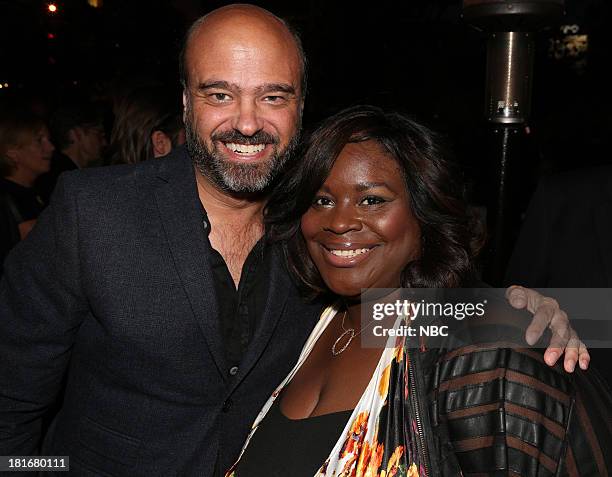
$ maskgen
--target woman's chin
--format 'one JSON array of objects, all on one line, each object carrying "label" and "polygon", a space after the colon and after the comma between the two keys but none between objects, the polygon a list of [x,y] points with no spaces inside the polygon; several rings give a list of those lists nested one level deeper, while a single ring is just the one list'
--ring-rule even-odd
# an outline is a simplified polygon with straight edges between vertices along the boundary
[{"label": "woman's chin", "polygon": [[355,300],[359,300],[362,292],[362,288],[354,286],[347,284],[333,284],[327,283],[328,287],[334,294],[346,299]]},{"label": "woman's chin", "polygon": [[370,295],[374,296],[380,294],[383,296],[388,295],[390,290],[394,290],[400,287],[399,279],[381,281],[380,283],[365,283],[361,280],[336,280],[335,277],[328,277],[328,279],[323,278],[329,290],[338,296],[349,299],[360,299],[363,292],[369,291],[368,296]]}]

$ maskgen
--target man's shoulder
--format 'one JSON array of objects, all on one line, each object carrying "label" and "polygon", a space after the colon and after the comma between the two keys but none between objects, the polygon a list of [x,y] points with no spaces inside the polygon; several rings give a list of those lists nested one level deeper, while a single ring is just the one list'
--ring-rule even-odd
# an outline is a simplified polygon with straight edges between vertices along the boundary
[{"label": "man's shoulder", "polygon": [[78,192],[87,191],[94,193],[109,191],[115,192],[128,191],[136,187],[140,188],[145,187],[159,179],[163,181],[171,177],[190,173],[191,163],[188,156],[184,150],[180,149],[162,158],[154,159],[136,164],[126,164],[96,167],[65,172],[62,176],[62,181],[67,189]]}]

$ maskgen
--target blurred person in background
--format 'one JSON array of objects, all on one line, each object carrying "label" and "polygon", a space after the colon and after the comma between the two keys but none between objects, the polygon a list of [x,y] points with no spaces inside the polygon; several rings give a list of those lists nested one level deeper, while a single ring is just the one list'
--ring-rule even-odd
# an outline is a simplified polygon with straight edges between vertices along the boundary
[{"label": "blurred person in background", "polygon": [[104,152],[107,145],[107,140],[101,114],[93,104],[82,102],[75,102],[58,107],[50,118],[49,126],[51,134],[51,138],[56,148],[51,160],[51,166],[50,171],[39,178],[36,182],[36,186],[44,199],[48,201],[60,174],[67,171],[101,164]]},{"label": "blurred person in background", "polygon": [[111,136],[110,157],[110,163],[115,164],[127,163],[132,164],[142,162],[149,159],[161,157],[170,153],[172,149],[185,143],[185,131],[183,123],[179,98],[174,98],[165,92],[161,87],[153,86],[148,86],[134,90],[123,98],[116,107],[114,124]]},{"label": "blurred person in background", "polygon": [[54,148],[50,141],[47,127],[43,120],[31,113],[5,107],[0,116],[0,206],[3,225],[0,234],[0,263],[4,261],[5,256],[14,245],[27,236],[46,204],[34,187],[36,179],[50,170],[50,161]]},{"label": "blurred person in background", "polygon": [[[522,227],[506,272],[505,283],[520,283],[530,287],[547,288],[612,288],[612,165],[600,165],[579,170],[572,170],[546,177],[541,180],[527,210]],[[612,348],[595,348],[590,351],[608,383],[612,386]]]}]

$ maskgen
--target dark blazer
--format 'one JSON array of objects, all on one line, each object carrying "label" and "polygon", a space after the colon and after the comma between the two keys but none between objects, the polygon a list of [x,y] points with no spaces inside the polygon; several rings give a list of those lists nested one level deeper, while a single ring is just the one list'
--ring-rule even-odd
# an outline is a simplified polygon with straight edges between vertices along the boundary
[{"label": "dark blazer", "polygon": [[73,475],[154,476],[210,476],[218,454],[221,468],[227,468],[238,454],[254,418],[274,388],[291,369],[304,342],[317,319],[321,306],[303,304],[288,276],[279,253],[275,250],[266,309],[238,373],[232,377],[224,358],[208,252],[203,245],[204,232],[193,167],[184,149],[168,157],[140,164],[71,172],[62,176],[51,203],[32,232],[7,258],[0,290],[0,455],[34,455],[39,445],[41,416],[60,392],[63,378],[68,373],[64,402],[43,442],[43,455],[69,455]]}]

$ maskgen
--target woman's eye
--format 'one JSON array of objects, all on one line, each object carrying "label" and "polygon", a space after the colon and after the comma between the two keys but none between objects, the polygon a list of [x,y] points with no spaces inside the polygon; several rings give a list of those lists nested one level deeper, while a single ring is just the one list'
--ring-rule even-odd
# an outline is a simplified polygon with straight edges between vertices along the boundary
[{"label": "woman's eye", "polygon": [[329,198],[323,197],[317,197],[313,202],[314,207],[315,206],[324,207],[329,207],[333,205],[333,203]]},{"label": "woman's eye", "polygon": [[366,205],[377,205],[386,202],[386,200],[380,197],[374,196],[369,196],[362,199],[361,204]]}]

